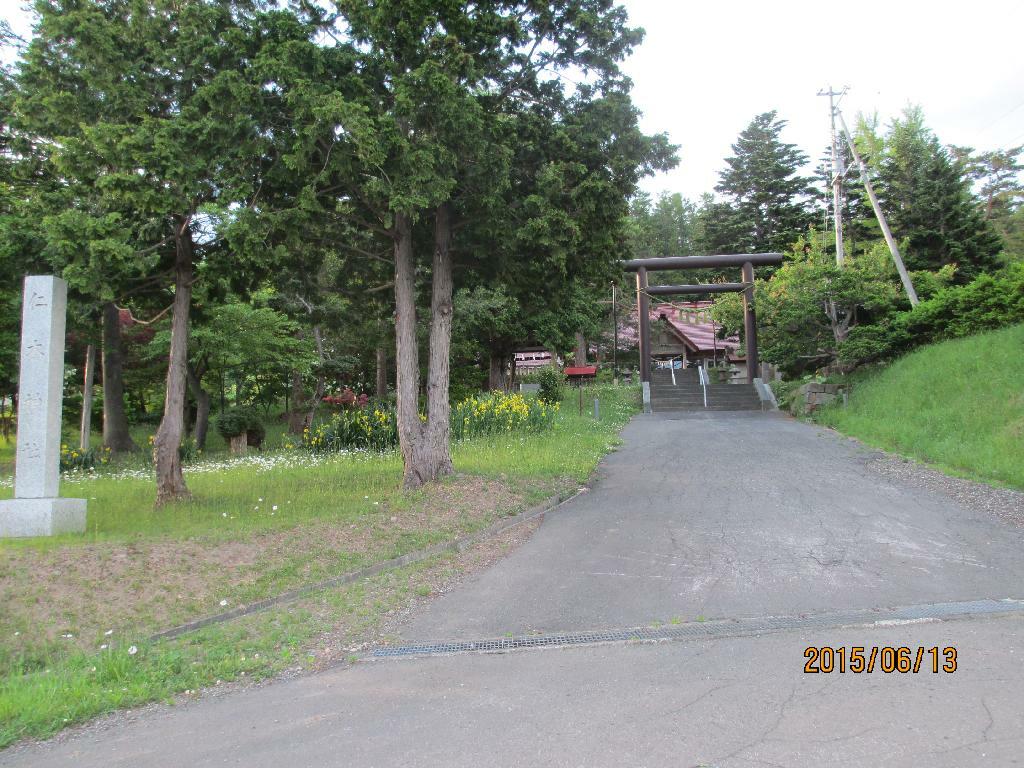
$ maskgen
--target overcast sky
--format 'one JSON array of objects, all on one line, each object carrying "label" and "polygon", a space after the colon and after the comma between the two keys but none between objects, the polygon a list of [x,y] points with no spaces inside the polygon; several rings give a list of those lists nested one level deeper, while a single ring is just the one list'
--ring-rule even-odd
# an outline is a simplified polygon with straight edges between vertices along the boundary
[{"label": "overcast sky", "polygon": [[[647,132],[667,132],[680,147],[681,162],[678,169],[643,182],[649,192],[673,191],[694,199],[713,188],[736,136],[756,114],[775,109],[789,124],[782,138],[799,146],[816,162],[829,141],[827,100],[815,94],[824,87],[851,87],[841,106],[851,126],[857,112],[878,113],[884,125],[910,102],[922,105],[928,123],[943,143],[974,146],[979,149],[1007,148],[1024,142],[1024,3],[1019,0],[929,0],[859,0],[849,3],[796,0],[690,0],[624,0],[634,26],[646,28],[646,39],[624,67],[634,81],[634,101],[644,114],[642,125]],[[28,34],[23,0],[0,0],[0,11],[20,34]]]},{"label": "overcast sky", "polygon": [[847,3],[793,0],[670,2],[663,0],[624,0],[633,24],[645,28],[647,38],[624,67],[634,82],[634,101],[644,114],[642,126],[648,132],[667,132],[680,149],[679,168],[643,182],[652,194],[666,189],[693,198],[712,188],[738,134],[756,114],[774,109],[789,123],[782,139],[797,145],[816,161],[830,141],[827,99],[815,95],[822,88],[850,86],[841,106],[851,127],[857,112],[878,113],[884,125],[910,102],[922,105],[928,124],[944,144],[968,145],[981,149],[1005,148],[1024,143],[1024,2],[1004,0],[930,0],[859,0]]}]

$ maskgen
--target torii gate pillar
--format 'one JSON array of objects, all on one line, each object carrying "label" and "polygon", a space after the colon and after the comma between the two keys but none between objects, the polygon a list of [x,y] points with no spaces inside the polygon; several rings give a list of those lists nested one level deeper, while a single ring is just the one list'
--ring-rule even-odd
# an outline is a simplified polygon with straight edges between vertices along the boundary
[{"label": "torii gate pillar", "polygon": [[752,384],[758,375],[759,363],[757,341],[757,330],[754,303],[754,269],[752,263],[746,262],[742,267],[742,281],[749,286],[742,291],[744,315],[744,332],[746,347],[747,375],[747,381]]},{"label": "torii gate pillar", "polygon": [[647,293],[648,281],[646,268],[641,266],[637,269],[636,276],[639,323],[640,378],[643,397],[643,408],[645,413],[651,412],[650,395],[650,378],[651,374],[649,298]]}]

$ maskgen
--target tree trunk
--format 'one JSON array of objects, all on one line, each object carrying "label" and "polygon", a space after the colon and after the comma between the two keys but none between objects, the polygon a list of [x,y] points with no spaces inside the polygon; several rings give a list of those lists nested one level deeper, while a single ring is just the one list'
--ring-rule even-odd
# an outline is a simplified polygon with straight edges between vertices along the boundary
[{"label": "tree trunk", "polygon": [[396,361],[396,419],[404,470],[404,482],[407,487],[421,484],[422,480],[417,483],[420,445],[425,429],[418,413],[419,370],[415,294],[415,268],[413,250],[411,219],[405,213],[395,213],[394,225]]},{"label": "tree trunk", "polygon": [[195,424],[193,434],[197,449],[204,450],[209,426],[209,417],[211,409],[211,395],[202,386],[202,368],[198,371],[189,363],[186,368],[187,381],[190,390],[196,401],[196,407]]},{"label": "tree trunk", "polygon": [[291,378],[291,407],[288,413],[288,431],[292,434],[301,435],[307,425],[305,420],[304,389],[301,372],[293,371]]},{"label": "tree trunk", "polygon": [[506,374],[506,367],[507,357],[499,352],[490,351],[489,356],[489,365],[488,388],[491,391],[507,391],[508,387],[508,380]]},{"label": "tree trunk", "polygon": [[416,487],[454,472],[450,454],[450,406],[449,395],[451,334],[453,311],[452,295],[453,291],[451,256],[452,225],[450,204],[444,202],[435,211],[434,251],[432,269],[432,292],[427,383],[427,418],[421,447],[410,477],[410,467],[406,466],[406,487]]},{"label": "tree trunk", "polygon": [[184,399],[182,415],[183,434],[183,438],[186,438],[190,436],[192,428],[192,412],[191,403],[188,397],[188,392],[186,388],[186,395]]},{"label": "tree trunk", "polygon": [[170,348],[163,419],[155,436],[153,449],[157,481],[157,505],[188,499],[190,494],[183,478],[179,451],[183,430],[183,418],[186,384],[187,353],[192,280],[193,246],[188,218],[176,221],[175,293],[172,311]]},{"label": "tree trunk", "polygon": [[576,341],[575,364],[577,366],[583,366],[587,365],[587,342],[582,332],[576,332]]},{"label": "tree trunk", "polygon": [[79,447],[82,452],[88,451],[91,433],[91,423],[94,387],[96,351],[94,344],[88,344],[86,352],[84,370],[82,411],[81,416]]},{"label": "tree trunk", "polygon": [[104,305],[103,312],[102,345],[103,423],[103,445],[115,453],[139,451],[130,434],[124,403],[123,366],[123,351],[119,311],[113,302],[109,302]]},{"label": "tree trunk", "polygon": [[450,418],[449,391],[449,365],[452,321],[451,228],[450,207],[444,203],[436,209],[429,359],[427,379],[427,421],[421,422],[418,411],[419,367],[416,333],[415,289],[415,268],[412,243],[412,223],[409,217],[400,213],[395,216],[396,373],[397,419],[406,488],[414,488],[453,472],[449,447]]},{"label": "tree trunk", "polygon": [[311,427],[325,395],[326,389],[326,384],[324,371],[325,363],[325,356],[322,332],[320,326],[316,324],[313,328],[314,339],[317,352],[319,364],[314,394],[309,406],[309,410],[305,420],[305,424]]},{"label": "tree trunk", "polygon": [[387,397],[387,354],[385,346],[382,344],[376,348],[376,395],[379,399]]}]

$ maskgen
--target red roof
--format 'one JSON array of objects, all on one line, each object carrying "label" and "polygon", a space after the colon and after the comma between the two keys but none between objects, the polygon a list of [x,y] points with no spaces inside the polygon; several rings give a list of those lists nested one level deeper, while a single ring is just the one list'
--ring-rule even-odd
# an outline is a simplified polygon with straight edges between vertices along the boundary
[{"label": "red roof", "polygon": [[580,366],[578,367],[566,367],[564,370],[564,374],[568,376],[595,376],[597,371],[597,366]]}]

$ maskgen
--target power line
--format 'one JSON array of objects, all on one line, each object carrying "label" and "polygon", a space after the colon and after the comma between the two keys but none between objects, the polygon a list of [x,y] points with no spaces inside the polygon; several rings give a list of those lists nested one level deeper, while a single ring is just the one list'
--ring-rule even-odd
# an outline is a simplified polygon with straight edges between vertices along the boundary
[{"label": "power line", "polygon": [[984,127],[974,134],[974,138],[971,143],[995,125],[1024,106],[1024,100],[1008,111],[989,123]]}]

